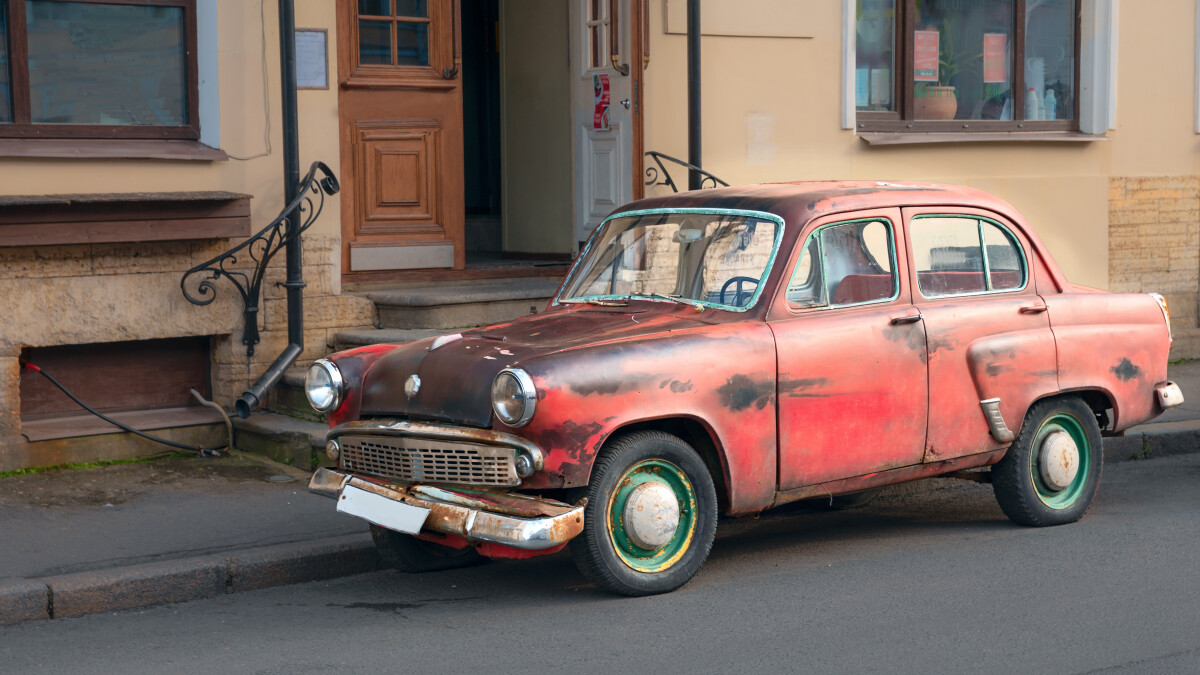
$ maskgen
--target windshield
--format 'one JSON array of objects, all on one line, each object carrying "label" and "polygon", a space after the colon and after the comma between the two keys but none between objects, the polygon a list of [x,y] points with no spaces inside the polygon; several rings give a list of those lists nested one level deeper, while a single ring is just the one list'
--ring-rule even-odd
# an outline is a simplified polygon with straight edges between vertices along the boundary
[{"label": "windshield", "polygon": [[766,214],[692,212],[676,211],[654,212],[612,218],[604,223],[578,263],[558,302],[620,300],[634,297],[700,304],[735,310],[748,308],[754,304],[774,258],[782,228],[781,223]]}]

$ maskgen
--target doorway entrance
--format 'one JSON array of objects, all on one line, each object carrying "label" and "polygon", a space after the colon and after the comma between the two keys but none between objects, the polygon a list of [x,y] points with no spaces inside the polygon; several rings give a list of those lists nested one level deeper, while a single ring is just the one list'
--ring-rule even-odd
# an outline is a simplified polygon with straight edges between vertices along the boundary
[{"label": "doorway entrance", "polygon": [[587,233],[611,209],[639,195],[640,182],[640,105],[642,0],[338,0],[343,260],[343,280],[349,284],[517,275],[525,268],[566,265]]}]

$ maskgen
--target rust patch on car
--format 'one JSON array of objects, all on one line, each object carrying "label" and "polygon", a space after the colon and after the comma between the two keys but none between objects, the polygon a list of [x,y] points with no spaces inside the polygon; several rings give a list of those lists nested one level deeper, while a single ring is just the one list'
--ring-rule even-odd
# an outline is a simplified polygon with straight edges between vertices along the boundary
[{"label": "rust patch on car", "polygon": [[786,395],[794,397],[799,397],[814,396],[819,394],[810,393],[810,390],[817,389],[822,389],[830,385],[828,378],[799,378],[797,379],[783,379],[779,381],[778,390],[780,395]]},{"label": "rust patch on car", "polygon": [[1123,382],[1127,382],[1138,377],[1141,373],[1141,369],[1135,365],[1127,358],[1122,358],[1120,362],[1109,370],[1118,378]]},{"label": "rust patch on car", "polygon": [[753,406],[760,411],[774,402],[774,388],[773,383],[756,381],[743,374],[737,374],[727,379],[726,383],[717,389],[719,399],[723,405],[733,411],[739,411]]},{"label": "rust patch on car", "polygon": [[578,460],[584,451],[590,449],[590,442],[603,428],[599,422],[593,422],[586,424],[580,424],[572,420],[568,420],[557,426],[546,429],[537,435],[538,444],[545,452],[558,451],[562,452],[573,460]]}]

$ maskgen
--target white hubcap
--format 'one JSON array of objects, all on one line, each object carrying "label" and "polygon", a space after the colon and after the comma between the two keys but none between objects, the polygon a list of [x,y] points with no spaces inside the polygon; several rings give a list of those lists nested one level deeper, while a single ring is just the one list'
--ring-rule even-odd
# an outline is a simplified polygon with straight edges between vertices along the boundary
[{"label": "white hubcap", "polygon": [[1047,486],[1056,491],[1066,489],[1076,477],[1079,469],[1080,457],[1077,445],[1071,435],[1062,431],[1054,431],[1043,440],[1039,460],[1041,477]]},{"label": "white hubcap", "polygon": [[678,500],[674,492],[666,483],[656,481],[639,484],[628,496],[623,513],[623,522],[625,531],[631,542],[642,548],[652,550],[664,546],[672,540],[680,522],[680,512]]}]

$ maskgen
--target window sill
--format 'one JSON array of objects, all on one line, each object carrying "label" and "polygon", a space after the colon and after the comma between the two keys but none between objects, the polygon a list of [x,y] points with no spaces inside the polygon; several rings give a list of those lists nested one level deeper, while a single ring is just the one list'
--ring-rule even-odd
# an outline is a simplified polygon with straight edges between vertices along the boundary
[{"label": "window sill", "polygon": [[1026,142],[1041,143],[1046,142],[1069,143],[1092,142],[1101,142],[1110,140],[1106,135],[1096,135],[1075,131],[1022,131],[1018,132],[956,132],[952,133],[940,132],[858,132],[858,136],[870,146],[897,145],[908,145],[938,143]]},{"label": "window sill", "polygon": [[0,196],[0,247],[8,247],[235,238],[250,235],[250,195],[225,192],[174,192],[164,193],[102,194],[30,196]]},{"label": "window sill", "polygon": [[59,139],[37,138],[2,138],[0,142],[0,157],[12,157],[102,159],[120,158],[207,161],[226,161],[229,157],[224,151],[193,140],[137,139]]}]

